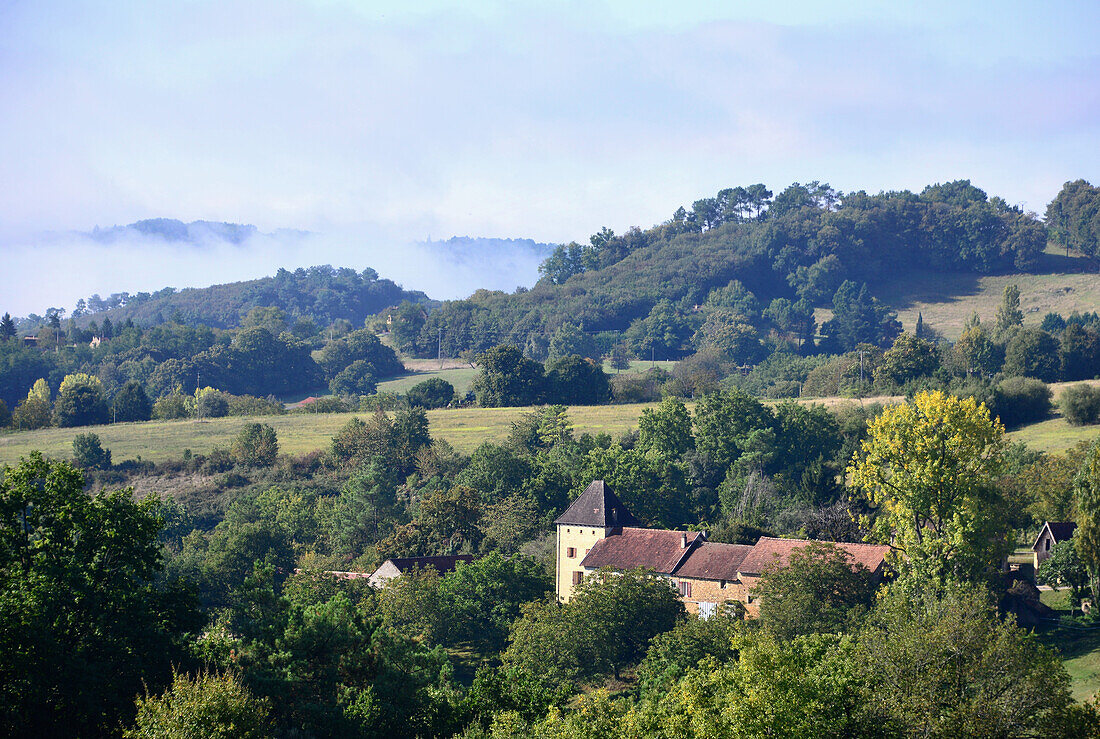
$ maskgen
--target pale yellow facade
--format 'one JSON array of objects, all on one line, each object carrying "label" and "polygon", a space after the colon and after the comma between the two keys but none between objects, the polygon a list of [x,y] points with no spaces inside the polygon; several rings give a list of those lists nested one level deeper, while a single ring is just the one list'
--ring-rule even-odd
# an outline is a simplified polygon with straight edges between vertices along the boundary
[{"label": "pale yellow facade", "polygon": [[612,529],[566,524],[557,524],[556,567],[556,591],[559,602],[566,602],[571,598],[576,579],[584,577],[584,570],[581,566],[581,562],[596,542],[606,537]]}]

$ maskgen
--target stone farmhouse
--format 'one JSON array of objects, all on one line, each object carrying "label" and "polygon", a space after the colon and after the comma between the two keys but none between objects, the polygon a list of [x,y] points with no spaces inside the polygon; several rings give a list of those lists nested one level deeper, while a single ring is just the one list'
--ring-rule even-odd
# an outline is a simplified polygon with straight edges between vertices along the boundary
[{"label": "stone farmhouse", "polygon": [[[715,614],[724,603],[739,602],[743,604],[750,615],[757,615],[759,606],[753,597],[753,587],[763,572],[772,567],[785,565],[793,552],[810,542],[806,540],[762,537],[754,546],[708,542],[704,531],[679,531],[642,528],[640,523],[602,480],[592,482],[556,521],[556,593],[560,602],[568,601],[585,576],[603,568],[623,571],[642,567],[651,569],[670,580],[679,593],[688,611],[705,618]],[[888,546],[829,542],[848,553],[853,562],[865,566],[877,581],[883,577]]]}]

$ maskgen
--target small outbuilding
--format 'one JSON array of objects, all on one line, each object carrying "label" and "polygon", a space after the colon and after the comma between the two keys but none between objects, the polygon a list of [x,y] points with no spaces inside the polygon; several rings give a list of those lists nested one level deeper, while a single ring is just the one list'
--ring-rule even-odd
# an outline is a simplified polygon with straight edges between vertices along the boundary
[{"label": "small outbuilding", "polygon": [[460,562],[469,562],[474,559],[473,555],[448,555],[446,556],[438,556],[395,558],[388,559],[379,566],[369,577],[369,582],[373,588],[382,588],[388,581],[414,569],[434,568],[440,575],[453,571]]},{"label": "small outbuilding", "polygon": [[1055,522],[1045,521],[1032,547],[1034,555],[1036,571],[1042,562],[1050,556],[1050,551],[1054,545],[1071,539],[1077,527],[1076,522]]}]

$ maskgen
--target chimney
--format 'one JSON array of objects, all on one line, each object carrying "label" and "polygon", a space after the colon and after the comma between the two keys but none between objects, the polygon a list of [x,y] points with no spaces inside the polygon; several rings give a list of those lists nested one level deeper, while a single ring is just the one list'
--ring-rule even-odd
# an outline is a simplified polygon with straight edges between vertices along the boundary
[{"label": "chimney", "polygon": [[682,549],[686,548],[687,544],[687,534],[683,532],[681,534],[681,540],[680,544]]}]

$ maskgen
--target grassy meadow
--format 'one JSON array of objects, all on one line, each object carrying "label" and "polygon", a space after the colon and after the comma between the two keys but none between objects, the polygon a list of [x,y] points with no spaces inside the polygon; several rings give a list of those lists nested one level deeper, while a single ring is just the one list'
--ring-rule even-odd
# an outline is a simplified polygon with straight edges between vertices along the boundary
[{"label": "grassy meadow", "polygon": [[[1039,630],[1039,640],[1045,645],[1058,651],[1063,658],[1063,662],[1071,680],[1070,688],[1074,699],[1078,701],[1085,701],[1100,692],[1100,628],[1094,628],[1062,624]],[[1061,615],[1070,615],[1068,591],[1064,589],[1059,591],[1044,590],[1039,594],[1043,603],[1059,611]]]}]

